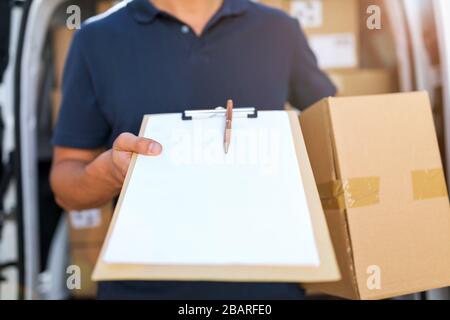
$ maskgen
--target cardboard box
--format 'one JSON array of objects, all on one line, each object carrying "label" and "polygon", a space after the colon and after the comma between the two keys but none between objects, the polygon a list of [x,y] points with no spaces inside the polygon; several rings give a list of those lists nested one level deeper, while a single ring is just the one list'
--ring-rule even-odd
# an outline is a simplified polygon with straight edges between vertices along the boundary
[{"label": "cardboard box", "polygon": [[358,97],[332,98],[324,99],[302,113],[300,121],[312,167],[321,198],[342,277],[340,282],[306,285],[310,289],[345,298],[360,299],[380,299],[412,293],[450,285],[450,208],[429,99],[425,92]]},{"label": "cardboard box", "polygon": [[101,250],[101,246],[92,245],[94,246],[76,247],[71,249],[71,265],[75,265],[79,267],[80,273],[80,288],[75,288],[71,290],[72,296],[76,298],[95,298],[97,291],[97,287],[96,283],[91,280],[91,276],[97,259],[99,255]]},{"label": "cardboard box", "polygon": [[110,9],[112,7],[117,3],[117,1],[109,0],[99,0],[101,1],[97,1],[96,8],[96,13],[99,14],[103,13]]},{"label": "cardboard box", "polygon": [[69,226],[69,237],[71,264],[79,267],[81,272],[81,289],[72,289],[72,295],[77,298],[94,298],[96,294],[96,283],[91,280],[91,276],[105,238],[112,216],[112,204],[108,204],[100,209],[95,209],[76,212],[70,212],[68,216]]},{"label": "cardboard box", "polygon": [[104,239],[106,235],[112,216],[112,205],[109,204],[100,209],[96,209],[80,211],[79,212],[73,211],[68,214],[69,222],[69,235],[71,247],[79,245],[85,246],[88,245],[102,245]]},{"label": "cardboard box", "polygon": [[54,89],[52,93],[52,125],[54,126],[56,123],[61,105],[62,99],[62,93],[60,88],[56,88],[58,89]]},{"label": "cardboard box", "polygon": [[73,30],[69,30],[66,26],[62,27],[58,27],[54,28],[52,36],[53,46],[53,51],[55,71],[55,81],[56,87],[61,87],[62,85],[63,74],[66,58],[70,47],[74,32]]},{"label": "cardboard box", "polygon": [[260,0],[258,2],[281,9],[285,11],[292,16],[298,18],[313,50],[318,58],[319,66],[323,69],[331,69],[354,68],[359,67],[359,52],[360,40],[359,17],[359,5],[358,0]]},{"label": "cardboard box", "polygon": [[[365,68],[377,68],[396,67],[398,63],[398,57],[397,50],[398,45],[394,36],[397,21],[391,21],[390,14],[394,7],[390,7],[392,1],[378,0],[359,0],[360,11],[359,15],[360,19],[360,65]],[[380,21],[373,20],[374,16],[372,5],[379,8],[381,14]],[[368,28],[368,21],[370,25],[380,22],[380,29],[374,29],[375,25]],[[430,18],[430,23],[435,24],[434,19]],[[370,13],[367,13],[369,8]],[[425,32],[426,35],[430,34]]]},{"label": "cardboard box", "polygon": [[337,88],[338,92],[338,96],[347,96],[370,95],[390,93],[398,92],[398,80],[396,71],[388,69],[359,69],[355,70],[348,70],[332,71],[326,72]]}]

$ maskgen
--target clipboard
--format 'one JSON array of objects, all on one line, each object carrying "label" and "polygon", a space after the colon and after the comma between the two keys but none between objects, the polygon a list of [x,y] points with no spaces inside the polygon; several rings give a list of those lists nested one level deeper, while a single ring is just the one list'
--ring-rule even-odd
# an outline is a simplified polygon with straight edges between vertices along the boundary
[{"label": "clipboard", "polygon": [[[287,116],[293,143],[295,147],[295,155],[300,174],[303,182],[305,195],[310,216],[313,235],[315,242],[319,261],[319,265],[294,265],[288,264],[282,265],[226,263],[222,264],[191,264],[187,263],[173,264],[112,263],[105,261],[105,256],[123,206],[124,202],[136,165],[139,155],[133,155],[109,230],[92,276],[94,281],[135,280],[206,281],[257,282],[325,282],[339,280],[340,276],[322,207],[313,175],[299,123],[298,114],[294,111],[274,111]],[[188,121],[200,117],[223,116],[224,110],[217,109],[213,110],[197,110],[178,114],[180,121]],[[233,110],[233,117],[247,117],[250,122],[266,111],[257,111],[251,108],[243,108]],[[140,136],[144,136],[147,127],[156,115],[145,115],[140,132]]]}]

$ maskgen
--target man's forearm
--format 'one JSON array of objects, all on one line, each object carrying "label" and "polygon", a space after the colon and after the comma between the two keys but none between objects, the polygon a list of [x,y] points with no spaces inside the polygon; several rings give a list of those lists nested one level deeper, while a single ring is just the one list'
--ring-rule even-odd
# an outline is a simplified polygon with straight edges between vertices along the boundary
[{"label": "man's forearm", "polygon": [[136,136],[131,133],[122,133],[116,139],[111,149],[102,153],[101,149],[93,150],[62,147],[58,146],[54,148],[54,161],[51,173],[51,184],[58,203],[67,210],[78,210],[94,208],[101,206],[109,201],[119,194],[121,188],[124,182],[127,171],[134,153],[149,156],[157,156],[161,154],[162,150],[162,146],[157,142],[151,139]]},{"label": "man's forearm", "polygon": [[112,174],[111,166],[113,165],[110,159],[111,158],[107,151],[99,156],[91,162],[85,162],[78,160],[65,160],[55,164],[52,170],[51,181],[53,190],[54,190],[58,204],[67,210],[78,210],[94,208],[104,205],[119,193],[121,186],[117,179]]}]

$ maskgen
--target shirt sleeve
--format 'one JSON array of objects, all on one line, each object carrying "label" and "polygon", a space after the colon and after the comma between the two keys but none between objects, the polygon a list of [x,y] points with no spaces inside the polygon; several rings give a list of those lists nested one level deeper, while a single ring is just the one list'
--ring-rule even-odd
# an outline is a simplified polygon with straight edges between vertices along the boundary
[{"label": "shirt sleeve", "polygon": [[105,146],[110,132],[110,126],[99,107],[92,76],[92,70],[90,70],[85,52],[83,34],[83,28],[75,33],[68,55],[64,71],[61,106],[53,136],[53,145],[73,148],[92,149]]},{"label": "shirt sleeve", "polygon": [[294,20],[294,44],[292,62],[289,93],[289,101],[292,106],[300,110],[304,109],[325,97],[334,96],[336,93],[336,88],[324,72],[320,70],[315,56],[309,45],[305,35],[301,29],[298,20]]}]

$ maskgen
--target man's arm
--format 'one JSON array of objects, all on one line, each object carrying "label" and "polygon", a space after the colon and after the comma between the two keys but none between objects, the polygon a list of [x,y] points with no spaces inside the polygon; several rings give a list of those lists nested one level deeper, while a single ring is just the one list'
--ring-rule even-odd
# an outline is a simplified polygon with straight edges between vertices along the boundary
[{"label": "man's arm", "polygon": [[50,179],[52,188],[55,194],[56,200],[58,204],[67,210],[80,210],[99,207],[106,203],[119,194],[125,178],[133,153],[137,153],[150,156],[158,156],[162,151],[162,147],[158,142],[148,139],[136,136],[130,133],[123,133],[116,140],[112,149],[106,151],[102,150],[90,150],[59,147],[54,147],[54,156]]},{"label": "man's arm", "polygon": [[293,29],[290,44],[292,47],[292,61],[290,71],[291,73],[289,95],[288,99],[292,106],[300,110],[303,110],[325,97],[333,96],[337,93],[334,85],[325,73],[320,69],[316,58],[308,43],[307,39],[299,24],[298,19],[292,19]]}]

